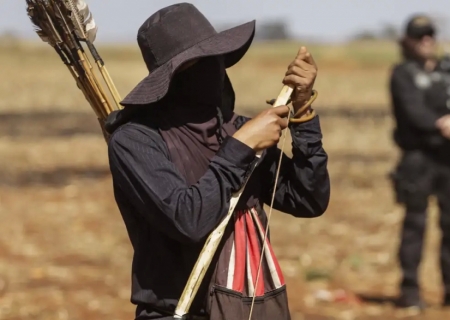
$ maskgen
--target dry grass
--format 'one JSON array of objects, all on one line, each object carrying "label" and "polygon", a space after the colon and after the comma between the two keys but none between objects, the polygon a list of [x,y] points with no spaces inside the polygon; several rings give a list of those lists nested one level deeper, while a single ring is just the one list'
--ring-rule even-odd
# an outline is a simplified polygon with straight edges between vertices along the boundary
[{"label": "dry grass", "polygon": [[[131,248],[126,232],[113,198],[105,145],[93,113],[81,95],[64,66],[48,48],[31,44],[19,44],[0,49],[0,68],[3,76],[0,85],[0,246],[0,320],[37,319],[131,319],[134,307],[129,303]],[[387,304],[321,303],[313,297],[317,288],[342,288],[354,293],[388,297],[395,295],[399,275],[396,253],[402,210],[394,204],[386,174],[395,163],[397,152],[390,140],[391,118],[344,118],[322,117],[324,144],[330,156],[330,170],[332,181],[332,200],[327,213],[321,218],[310,220],[295,219],[277,212],[272,221],[272,240],[288,281],[293,319],[389,319],[407,316]],[[358,43],[345,46],[310,46],[320,69],[317,87],[320,93],[318,110],[346,107],[389,109],[386,88],[388,70],[397,57],[395,45],[387,43]],[[241,63],[230,70],[238,98],[238,111],[253,113],[264,108],[264,99],[276,96],[281,86],[280,80],[289,61],[295,54],[300,44],[256,44]],[[138,51],[131,48],[99,48],[122,95],[126,94],[146,73]],[[439,302],[440,286],[437,259],[439,233],[436,226],[436,211],[433,207],[429,228],[427,249],[422,271],[426,299],[434,305]],[[428,311],[426,316],[412,319],[445,319],[450,315],[435,308]],[[326,276],[314,281],[307,279],[319,271]]]},{"label": "dry grass", "polygon": [[[55,108],[73,110],[79,109],[85,111],[89,108],[83,97],[79,93],[67,70],[50,47],[31,43],[20,43],[0,48],[0,62],[3,78],[9,80],[0,82],[0,111],[17,112],[30,110],[50,110]],[[396,48],[390,43],[358,43],[347,46],[309,46],[320,68],[320,73],[316,87],[320,94],[320,105],[329,108],[348,105],[354,108],[385,106],[388,102],[386,92],[387,77],[390,64],[396,60]],[[272,43],[268,44],[255,44],[241,62],[228,71],[235,85],[239,105],[258,107],[263,106],[266,98],[275,97],[281,88],[281,78],[300,46],[299,43]],[[114,48],[102,46],[99,50],[103,56],[112,76],[123,97],[146,75],[146,69],[139,52],[135,47]]]}]

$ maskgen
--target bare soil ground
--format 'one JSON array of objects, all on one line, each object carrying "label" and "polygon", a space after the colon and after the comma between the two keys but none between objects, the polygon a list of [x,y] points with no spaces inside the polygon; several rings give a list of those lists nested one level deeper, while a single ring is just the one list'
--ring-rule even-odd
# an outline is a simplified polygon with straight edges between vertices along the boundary
[{"label": "bare soil ground", "polygon": [[[94,115],[56,56],[39,47],[21,46],[0,50],[1,70],[7,71],[0,82],[0,320],[57,320],[132,319],[134,310],[130,302],[130,266],[132,251],[122,220],[114,202],[105,144]],[[293,319],[324,320],[420,319],[441,320],[450,318],[450,312],[439,308],[441,289],[438,262],[439,234],[436,207],[432,205],[428,228],[424,262],[421,270],[424,295],[431,308],[419,316],[394,308],[391,301],[397,293],[397,284],[400,276],[396,256],[403,208],[395,205],[387,175],[397,159],[397,151],[389,140],[392,121],[387,112],[386,78],[390,65],[396,58],[393,45],[358,44],[353,47],[314,47],[320,70],[318,112],[321,116],[325,147],[330,156],[329,165],[332,182],[332,196],[329,208],[322,217],[309,220],[297,219],[275,211],[271,224],[272,240],[287,280]],[[285,67],[294,54],[298,44],[258,46],[230,73],[238,95],[238,111],[251,115],[264,107],[263,100],[277,94]],[[145,73],[136,52],[106,50],[105,59],[120,91],[126,93]],[[340,302],[327,302],[319,300],[318,291],[344,289],[348,297]],[[331,113],[342,106],[355,110],[381,110],[378,116]],[[47,53],[47,57],[37,58],[37,53]]]}]

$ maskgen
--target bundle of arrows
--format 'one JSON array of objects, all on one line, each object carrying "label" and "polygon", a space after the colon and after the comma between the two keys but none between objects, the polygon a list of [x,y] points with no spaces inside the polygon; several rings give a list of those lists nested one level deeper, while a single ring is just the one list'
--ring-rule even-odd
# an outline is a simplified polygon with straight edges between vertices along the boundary
[{"label": "bundle of arrows", "polygon": [[[107,135],[104,129],[104,122],[109,113],[121,107],[119,103],[121,98],[108,72],[102,59],[93,43],[96,37],[97,27],[88,6],[84,0],[26,0],[28,14],[40,39],[53,47],[74,78],[78,87],[82,92],[96,114],[106,140]],[[85,48],[89,50],[109,91],[109,96],[95,73]],[[115,104],[111,103],[111,96]]]}]

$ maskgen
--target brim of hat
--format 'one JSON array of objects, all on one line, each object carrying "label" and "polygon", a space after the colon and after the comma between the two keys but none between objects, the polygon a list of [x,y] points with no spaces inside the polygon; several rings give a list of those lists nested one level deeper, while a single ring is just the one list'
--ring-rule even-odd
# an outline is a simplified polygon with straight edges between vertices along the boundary
[{"label": "brim of hat", "polygon": [[144,105],[153,103],[159,101],[167,94],[172,77],[179,67],[185,63],[195,59],[211,56],[224,55],[224,59],[225,67],[228,68],[238,63],[248,50],[253,40],[255,32],[255,20],[221,32],[201,42],[179,54],[169,61],[156,69],[145,78],[125,97],[121,103],[125,107],[135,105]]}]

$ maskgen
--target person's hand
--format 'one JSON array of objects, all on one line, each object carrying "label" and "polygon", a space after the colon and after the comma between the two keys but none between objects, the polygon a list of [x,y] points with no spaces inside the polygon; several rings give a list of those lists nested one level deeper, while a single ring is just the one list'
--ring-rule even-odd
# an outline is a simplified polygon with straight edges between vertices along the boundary
[{"label": "person's hand", "polygon": [[277,106],[279,107],[271,108],[262,112],[242,126],[233,136],[236,139],[247,145],[254,150],[258,152],[277,144],[280,138],[282,130],[288,126],[287,116],[291,110],[286,106]]},{"label": "person's hand", "polygon": [[[311,97],[314,84],[317,74],[318,68],[312,56],[305,47],[301,47],[294,61],[290,64],[283,80],[283,84],[289,85],[295,89],[292,96],[292,102],[295,113],[308,102]],[[306,113],[309,110],[305,110]]]},{"label": "person's hand", "polygon": [[438,129],[439,129],[441,133],[445,138],[450,139],[450,114],[448,115],[443,116],[437,120],[436,125]]}]

